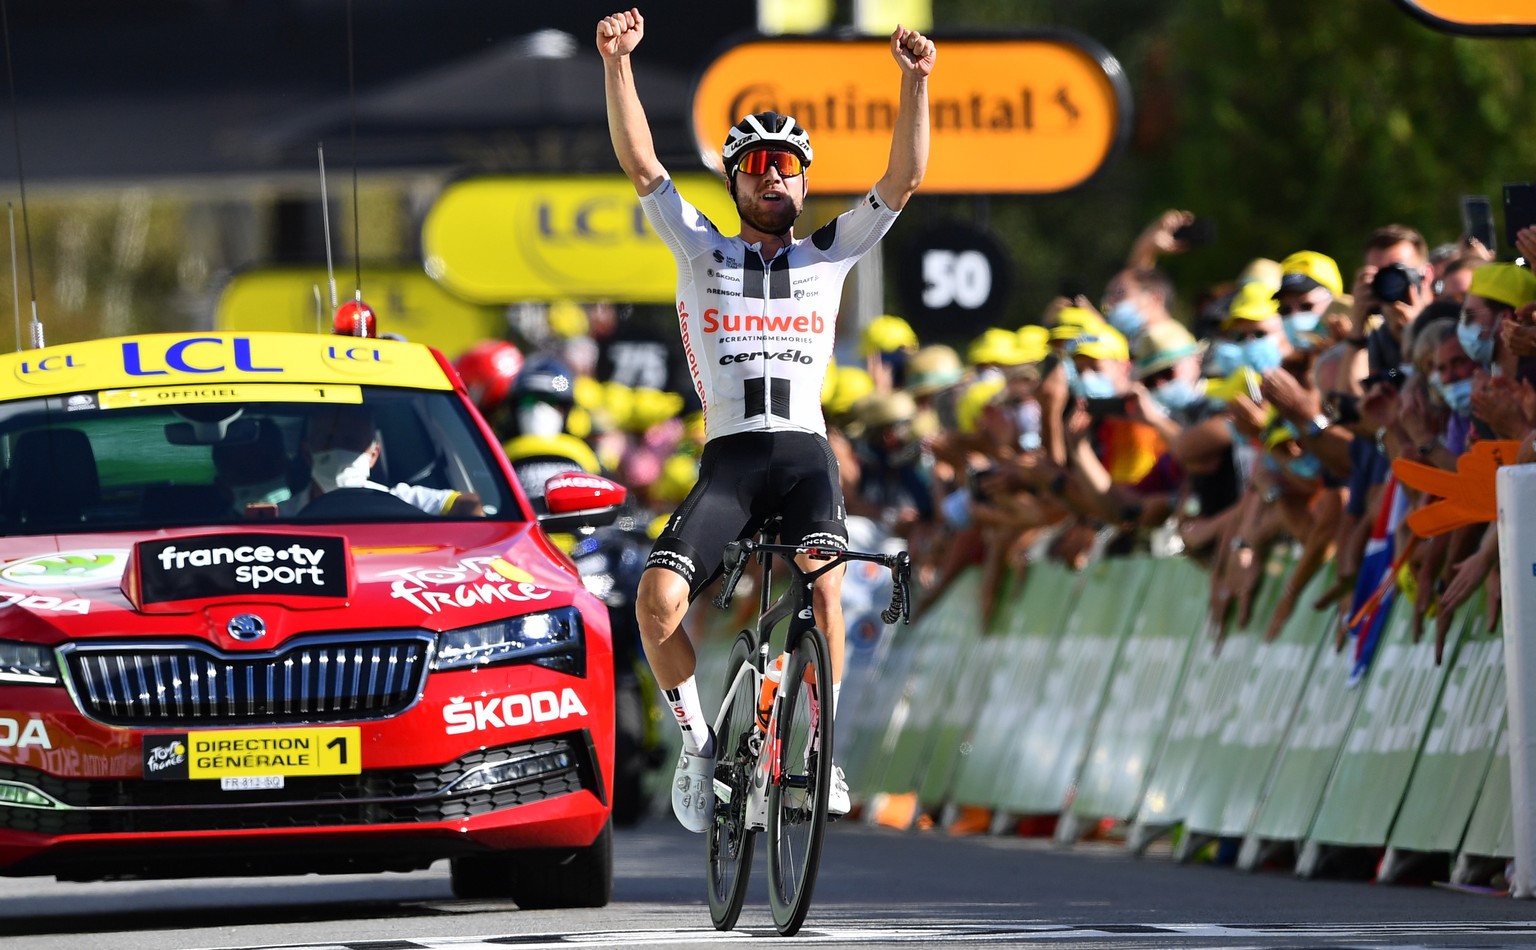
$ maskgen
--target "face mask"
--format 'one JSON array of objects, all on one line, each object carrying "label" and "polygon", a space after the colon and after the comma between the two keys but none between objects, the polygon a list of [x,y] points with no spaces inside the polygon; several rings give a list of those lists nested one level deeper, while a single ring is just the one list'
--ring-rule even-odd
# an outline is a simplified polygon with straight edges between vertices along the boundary
[{"label": "face mask", "polygon": [[517,420],[521,434],[543,437],[550,437],[560,434],[564,426],[564,415],[558,407],[544,402],[533,402],[519,407],[517,411]]},{"label": "face mask", "polygon": [[291,498],[291,492],[284,478],[279,477],[263,483],[230,487],[235,509],[241,510],[251,504],[279,504]]},{"label": "face mask", "polygon": [[1486,367],[1492,362],[1494,346],[1492,336],[1483,336],[1478,326],[1462,322],[1458,322],[1456,330],[1458,339],[1469,358],[1482,366]]},{"label": "face mask", "polygon": [[1228,340],[1218,340],[1211,345],[1204,369],[1204,375],[1214,378],[1223,378],[1233,375],[1244,363],[1244,349],[1238,344]]},{"label": "face mask", "polygon": [[1107,398],[1116,395],[1114,384],[1110,379],[1097,371],[1091,370],[1079,374],[1077,382],[1078,386],[1076,394],[1084,398]]},{"label": "face mask", "polygon": [[1315,345],[1315,339],[1309,335],[1314,334],[1320,321],[1320,314],[1308,311],[1302,311],[1293,313],[1283,318],[1283,326],[1288,340],[1293,348],[1310,351]]},{"label": "face mask", "polygon": [[1304,480],[1314,480],[1321,474],[1322,466],[1320,460],[1310,454],[1305,454],[1297,458],[1292,459],[1286,462],[1286,469],[1291,475]]},{"label": "face mask", "polygon": [[1112,327],[1118,331],[1129,340],[1138,335],[1146,325],[1146,317],[1130,300],[1123,300],[1113,306],[1105,316]]},{"label": "face mask", "polygon": [[1281,358],[1278,341],[1269,335],[1251,339],[1242,344],[1243,363],[1261,374],[1280,366]]},{"label": "face mask", "polygon": [[1165,383],[1152,393],[1155,400],[1165,409],[1171,413],[1176,413],[1188,409],[1199,401],[1202,394],[1198,387],[1186,380],[1176,378]]},{"label": "face mask", "polygon": [[371,451],[360,453],[346,449],[334,449],[312,453],[311,475],[315,483],[326,493],[341,488],[365,487],[371,470]]},{"label": "face mask", "polygon": [[1437,389],[1448,408],[1454,413],[1460,416],[1466,416],[1470,413],[1473,381],[1471,377],[1450,383],[1437,383]]}]

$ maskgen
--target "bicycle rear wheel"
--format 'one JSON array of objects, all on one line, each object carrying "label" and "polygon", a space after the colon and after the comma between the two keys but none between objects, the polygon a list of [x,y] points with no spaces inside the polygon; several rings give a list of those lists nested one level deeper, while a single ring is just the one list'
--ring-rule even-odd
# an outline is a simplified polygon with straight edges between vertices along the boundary
[{"label": "bicycle rear wheel", "polygon": [[722,802],[717,794],[714,818],[708,837],[708,899],[712,921],[718,930],[731,930],[740,915],[752,864],[755,833],[748,828],[746,811],[751,772],[756,758],[752,747],[758,693],[753,665],[755,658],[755,638],[747,630],[740,633],[729,654],[722,706],[715,725],[717,748],[715,775],[717,787],[722,783],[730,789],[730,802]]},{"label": "bicycle rear wheel", "polygon": [[769,842],[769,897],[777,931],[786,937],[798,932],[808,912],[815,883],[826,822],[832,763],[832,686],[829,651],[825,635],[814,628],[799,640],[786,668],[780,690],[774,769],[777,777],[770,787],[768,825]]}]

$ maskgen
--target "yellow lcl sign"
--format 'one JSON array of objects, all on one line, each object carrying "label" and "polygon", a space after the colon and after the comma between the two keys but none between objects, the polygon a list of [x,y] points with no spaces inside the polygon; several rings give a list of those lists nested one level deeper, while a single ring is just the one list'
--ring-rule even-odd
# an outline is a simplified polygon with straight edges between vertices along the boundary
[{"label": "yellow lcl sign", "polygon": [[[450,292],[466,300],[488,303],[558,300],[669,303],[675,300],[676,268],[670,252],[646,222],[634,185],[622,174],[581,176],[491,176],[464,180],[448,186],[431,208],[423,224],[422,240],[426,271]],[[727,234],[735,233],[739,220],[721,178],[702,173],[678,174],[672,176],[681,194]]]},{"label": "yellow lcl sign", "polygon": [[[1130,128],[1130,90],[1117,61],[1085,41],[1054,35],[1035,37],[937,40],[939,62],[928,87],[931,149],[922,193],[1051,193],[1067,190],[1089,179],[1106,161]],[[792,115],[810,134],[815,156],[807,178],[811,194],[862,194],[886,170],[899,96],[899,70],[890,53],[888,39],[753,40],[727,50],[705,69],[695,88],[692,111],[695,136],[704,164],[718,168],[719,150],[731,126],[746,114],[770,110]]]}]

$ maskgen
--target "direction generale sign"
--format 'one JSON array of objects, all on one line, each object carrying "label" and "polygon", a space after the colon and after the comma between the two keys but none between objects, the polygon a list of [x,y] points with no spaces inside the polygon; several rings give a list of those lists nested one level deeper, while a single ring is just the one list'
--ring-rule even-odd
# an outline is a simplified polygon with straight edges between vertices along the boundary
[{"label": "direction generale sign", "polygon": [[[1111,156],[1130,128],[1130,89],[1118,62],[1107,51],[1071,34],[1053,32],[982,38],[936,38],[939,62],[929,83],[931,146],[923,193],[1052,193],[1069,189],[1089,179]],[[692,114],[696,142],[707,166],[719,168],[719,150],[731,126],[745,114],[770,110],[792,115],[810,132],[815,155],[809,174],[812,193],[863,193],[885,172],[899,97],[899,69],[891,57],[889,39],[816,39],[753,39],[726,50],[705,69],[695,85]]]}]

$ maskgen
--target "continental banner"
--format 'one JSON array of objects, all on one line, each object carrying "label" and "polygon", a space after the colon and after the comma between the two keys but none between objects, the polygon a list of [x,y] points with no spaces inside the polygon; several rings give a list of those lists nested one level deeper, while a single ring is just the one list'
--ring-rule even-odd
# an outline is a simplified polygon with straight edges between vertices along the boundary
[{"label": "continental banner", "polygon": [[[1105,163],[1130,128],[1130,90],[1118,63],[1108,52],[1081,38],[1054,32],[989,39],[936,39],[942,63],[929,82],[931,153],[922,188],[923,193],[1055,193],[1083,184]],[[747,114],[770,110],[792,115],[810,134],[815,155],[807,179],[812,193],[862,194],[879,179],[887,167],[900,90],[900,72],[891,55],[889,39],[817,39],[753,40],[728,49],[707,67],[694,87],[693,131],[705,165],[719,168],[719,151],[731,126]]]},{"label": "continental banner", "polygon": [[[560,300],[672,304],[675,298],[676,268],[670,252],[648,225],[633,184],[624,175],[483,177],[467,179],[448,186],[429,211],[423,224],[422,241],[426,270],[450,292],[466,300],[486,304]],[[735,233],[738,223],[735,207],[719,177],[695,172],[672,177],[682,195],[725,233]]]}]

